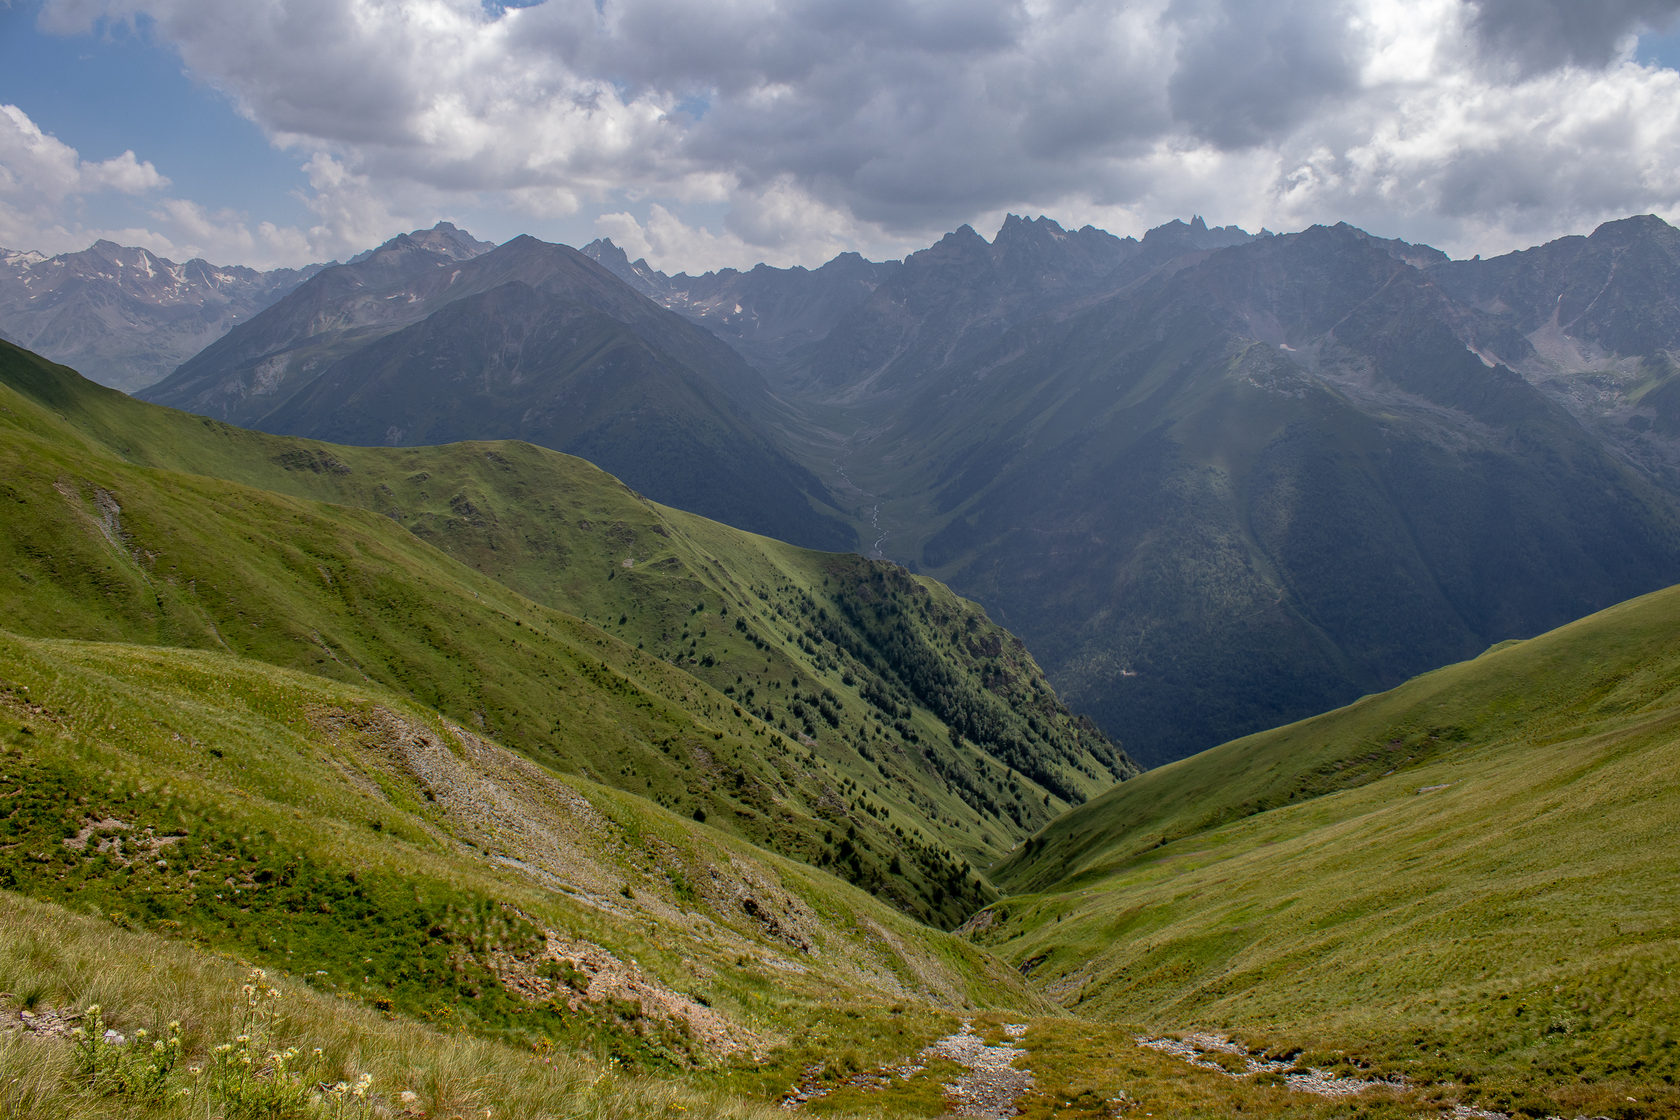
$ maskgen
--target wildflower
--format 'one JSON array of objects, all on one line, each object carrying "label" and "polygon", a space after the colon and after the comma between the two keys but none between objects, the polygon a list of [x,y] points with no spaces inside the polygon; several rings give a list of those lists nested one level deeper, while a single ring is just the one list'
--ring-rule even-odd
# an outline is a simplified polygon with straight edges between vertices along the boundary
[{"label": "wildflower", "polygon": [[86,1013],[90,1016],[97,1016],[101,1011],[101,1005],[96,1003],[89,1005]]}]

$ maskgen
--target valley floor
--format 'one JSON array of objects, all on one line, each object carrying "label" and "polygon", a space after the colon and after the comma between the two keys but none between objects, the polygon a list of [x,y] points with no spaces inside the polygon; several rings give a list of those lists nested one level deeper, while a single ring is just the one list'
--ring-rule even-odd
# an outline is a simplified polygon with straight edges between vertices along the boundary
[{"label": "valley floor", "polygon": [[[1501,1120],[1522,1117],[1659,1117],[1680,1115],[1680,1093],[1635,1097],[1582,1089],[1577,1108],[1559,1113],[1543,1098],[1505,1091],[1493,1102],[1466,1084],[1419,1084],[1338,1053],[1251,1049],[1225,1036],[1192,1030],[1164,1036],[1065,1016],[1016,1018],[1006,1011],[979,1013],[922,1047],[873,1065],[854,1047],[805,1068],[794,1085],[777,1093],[768,1067],[739,1064],[677,1077],[629,1074],[605,1054],[507,1046],[381,1013],[191,948],[0,893],[0,1116],[79,1120],[119,1116],[177,1120],[253,1117],[488,1117],[635,1120],[696,1116],[758,1120],[784,1116],[1060,1120],[1388,1117],[1416,1120]],[[117,1021],[135,1038],[106,1033],[102,1044],[86,1034]],[[159,1023],[150,1036],[135,1023]]]}]

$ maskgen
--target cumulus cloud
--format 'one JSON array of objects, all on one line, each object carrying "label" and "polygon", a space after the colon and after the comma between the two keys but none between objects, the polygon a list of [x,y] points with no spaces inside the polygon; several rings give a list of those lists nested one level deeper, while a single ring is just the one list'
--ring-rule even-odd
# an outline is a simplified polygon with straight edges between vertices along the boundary
[{"label": "cumulus cloud", "polygon": [[[106,160],[90,160],[40,127],[19,107],[0,103],[0,246],[55,253],[78,250],[101,238],[145,246],[160,254],[180,260],[201,256],[222,263],[246,263],[264,266],[345,256],[389,236],[396,217],[367,179],[344,173],[322,154],[306,165],[314,188],[307,201],[322,221],[308,230],[280,226],[231,210],[210,211],[196,202],[164,194],[171,181],[130,149]],[[90,201],[107,193],[133,197],[150,226],[104,225],[86,220]]]},{"label": "cumulus cloud", "polygon": [[1663,29],[1680,16],[1680,0],[1471,0],[1475,12],[1472,27],[1484,49],[1491,55],[1509,60],[1530,71],[1543,71],[1570,65],[1602,68],[1621,54],[1627,37],[1644,30]]},{"label": "cumulus cloud", "polygon": [[1363,52],[1349,5],[1299,0],[1257,4],[1249,0],[1185,0],[1172,10],[1178,47],[1177,66],[1167,83],[1174,116],[1195,135],[1223,149],[1259,144],[1287,133],[1320,111],[1327,99],[1348,95],[1357,85],[1357,60]]},{"label": "cumulus cloud", "polygon": [[834,231],[850,226],[845,215],[815,207],[799,191],[770,189],[761,197],[761,206],[736,212],[742,233],[728,227],[718,233],[703,225],[690,224],[661,204],[652,204],[645,222],[624,211],[601,214],[594,223],[598,233],[611,239],[633,259],[643,257],[653,261],[696,261],[716,268],[720,262],[760,262],[782,267],[828,259],[855,246],[860,240]]},{"label": "cumulus cloud", "polygon": [[1129,231],[1190,212],[1276,228],[1349,218],[1385,234],[1433,238],[1449,249],[1476,251],[1525,229],[1543,237],[1624,212],[1680,208],[1680,131],[1674,73],[1632,62],[1630,35],[1672,22],[1679,0],[1129,0],[714,0],[553,0],[527,7],[444,0],[46,0],[41,26],[63,33],[91,33],[110,20],[140,25],[305,165],[316,226],[289,239],[319,249],[371,244],[427,212],[488,205],[540,219],[595,216],[666,268],[802,260],[850,246],[882,256],[916,246],[961,223],[1014,208]]},{"label": "cumulus cloud", "polygon": [[110,191],[136,195],[166,187],[169,181],[149,162],[140,161],[132,150],[103,161],[87,161],[74,149],[44,131],[16,105],[0,104],[0,244],[34,247],[41,244],[58,244],[68,233],[77,206],[85,196]]}]

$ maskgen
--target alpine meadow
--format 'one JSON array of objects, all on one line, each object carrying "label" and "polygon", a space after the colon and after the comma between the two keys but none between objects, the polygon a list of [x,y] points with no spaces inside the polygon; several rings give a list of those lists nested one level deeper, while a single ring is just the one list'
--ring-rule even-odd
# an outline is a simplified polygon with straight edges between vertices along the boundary
[{"label": "alpine meadow", "polygon": [[1680,0],[1290,0],[685,5],[666,0],[20,0],[0,5],[0,310],[0,1119],[143,1120],[1680,1120],[1680,228]]}]

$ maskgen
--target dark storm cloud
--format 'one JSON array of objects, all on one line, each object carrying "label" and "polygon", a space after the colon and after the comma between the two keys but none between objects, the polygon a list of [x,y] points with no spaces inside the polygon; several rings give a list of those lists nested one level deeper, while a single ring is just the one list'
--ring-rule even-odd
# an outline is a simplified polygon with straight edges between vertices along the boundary
[{"label": "dark storm cloud", "polygon": [[573,55],[596,71],[627,75],[636,86],[705,89],[708,108],[677,145],[681,158],[705,166],[730,166],[749,188],[792,174],[823,202],[895,227],[925,222],[956,207],[992,206],[1042,188],[1046,182],[1092,182],[1094,164],[1170,128],[1160,74],[1162,28],[1152,19],[1126,19],[1111,5],[1071,3],[1037,22],[1014,0],[947,2],[928,4],[824,2],[697,14],[691,4],[608,12],[595,44]]},{"label": "dark storm cloud", "polygon": [[447,0],[44,0],[42,26],[93,34],[102,19],[141,22],[179,53],[187,71],[228,95],[279,144],[308,155],[314,207],[360,229],[384,222],[384,200],[405,188],[492,199],[528,215],[600,214],[626,229],[659,202],[661,228],[680,239],[685,208],[725,227],[743,245],[905,244],[1008,208],[1133,223],[1199,210],[1272,226],[1361,214],[1435,215],[1474,235],[1519,213],[1663,210],[1680,201],[1680,77],[1667,70],[1606,66],[1628,33],[1673,22],[1680,0],[960,0],[550,0],[535,6]]},{"label": "dark storm cloud", "polygon": [[1667,27],[1680,13],[1680,0],[1469,0],[1475,14],[1471,24],[1483,51],[1515,63],[1527,72],[1542,71],[1568,65],[1601,67],[1613,60],[1619,41],[1631,33]]},{"label": "dark storm cloud", "polygon": [[1168,88],[1173,115],[1195,135],[1221,147],[1230,148],[1260,144],[1290,130],[1317,111],[1327,99],[1346,93],[1357,85],[1361,46],[1343,5],[1301,0],[1261,3],[1238,0],[1189,0],[1176,5],[1170,16],[1182,41]]}]

